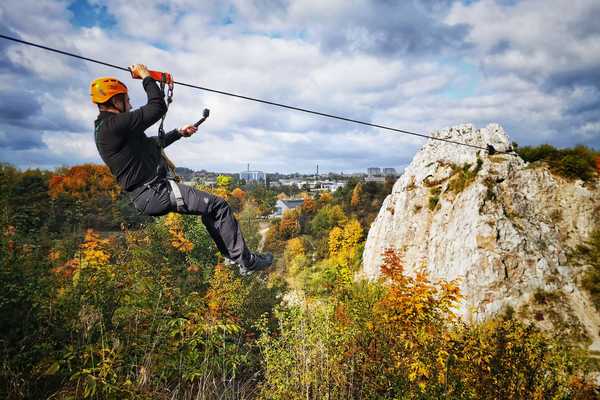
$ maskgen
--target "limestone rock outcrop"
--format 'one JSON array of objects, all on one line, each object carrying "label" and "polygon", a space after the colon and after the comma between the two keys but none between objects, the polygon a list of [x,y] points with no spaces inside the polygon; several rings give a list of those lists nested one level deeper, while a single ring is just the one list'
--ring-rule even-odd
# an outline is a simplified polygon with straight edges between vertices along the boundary
[{"label": "limestone rock outcrop", "polygon": [[[464,299],[458,312],[467,320],[481,320],[511,306],[516,311],[528,310],[536,293],[559,293],[559,307],[553,306],[563,321],[569,321],[572,328],[584,331],[594,350],[600,350],[600,317],[577,283],[583,268],[572,263],[570,255],[577,245],[583,243],[595,228],[600,210],[600,185],[568,180],[554,175],[546,167],[529,165],[514,153],[489,155],[485,151],[430,139],[416,155],[384,202],[369,232],[363,256],[363,272],[370,280],[379,277],[383,251],[388,248],[397,249],[402,255],[408,274],[424,267],[433,279],[459,280]],[[493,124],[477,130],[471,125],[463,125],[435,132],[433,136],[484,147],[491,144],[500,152],[510,149],[510,140],[499,125]],[[541,325],[545,323],[543,314],[535,318]],[[534,318],[524,311],[525,318]]]}]

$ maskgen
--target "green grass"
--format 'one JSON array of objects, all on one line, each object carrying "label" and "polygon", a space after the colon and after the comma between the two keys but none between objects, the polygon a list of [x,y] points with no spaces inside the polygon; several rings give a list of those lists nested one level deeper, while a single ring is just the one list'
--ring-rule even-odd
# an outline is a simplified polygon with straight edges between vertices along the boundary
[{"label": "green grass", "polygon": [[441,187],[438,187],[430,189],[430,196],[428,202],[428,208],[432,211],[435,209],[439,202],[441,191]]},{"label": "green grass", "polygon": [[473,182],[481,169],[483,162],[479,157],[476,164],[473,168],[470,164],[466,163],[461,167],[456,165],[452,165],[451,168],[453,169],[454,173],[448,185],[448,190],[456,194],[460,193]]}]

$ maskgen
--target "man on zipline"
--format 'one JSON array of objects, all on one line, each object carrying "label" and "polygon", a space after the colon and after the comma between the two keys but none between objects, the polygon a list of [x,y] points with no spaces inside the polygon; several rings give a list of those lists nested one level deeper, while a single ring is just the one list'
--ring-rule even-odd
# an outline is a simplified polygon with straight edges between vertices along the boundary
[{"label": "man on zipline", "polygon": [[[91,83],[91,101],[97,104],[100,112],[95,122],[95,141],[101,157],[124,190],[128,193],[136,209],[143,214],[151,216],[159,216],[172,212],[200,215],[204,224],[222,255],[239,265],[241,273],[245,275],[265,269],[272,264],[273,257],[270,253],[260,254],[251,252],[247,247],[239,226],[230,207],[224,199],[167,178],[167,165],[168,161],[162,152],[158,137],[149,137],[143,132],[162,118],[168,109],[163,94],[145,66],[140,64],[131,66],[132,73],[143,79],[142,83],[148,98],[147,104],[132,112],[127,87],[115,78],[98,78]],[[190,137],[198,130],[194,125],[187,125],[166,133],[164,139],[164,148],[183,137]]]}]

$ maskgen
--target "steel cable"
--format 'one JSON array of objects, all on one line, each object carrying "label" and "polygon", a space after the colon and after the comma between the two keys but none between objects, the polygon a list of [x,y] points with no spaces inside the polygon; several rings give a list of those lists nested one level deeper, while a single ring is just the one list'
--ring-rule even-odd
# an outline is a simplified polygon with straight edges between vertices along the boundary
[{"label": "steel cable", "polygon": [[[409,131],[349,118],[308,109],[256,98],[225,91],[213,89],[183,82],[174,81],[175,84],[182,86],[214,93],[242,99],[283,108],[315,115],[358,124],[390,131],[449,143],[474,148],[481,150],[487,151],[491,154],[496,153],[508,153],[512,151],[502,152],[496,151],[492,146],[484,147],[470,144]],[[12,37],[0,34],[0,38],[49,51],[106,66],[124,71],[130,72],[129,68],[127,68],[80,55]]]}]

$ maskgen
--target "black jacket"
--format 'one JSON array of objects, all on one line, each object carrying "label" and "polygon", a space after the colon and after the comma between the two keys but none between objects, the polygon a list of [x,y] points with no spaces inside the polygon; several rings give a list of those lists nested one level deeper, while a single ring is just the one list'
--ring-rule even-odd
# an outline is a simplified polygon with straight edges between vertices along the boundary
[{"label": "black jacket", "polygon": [[[116,178],[121,187],[127,191],[131,191],[138,186],[151,180],[156,175],[158,163],[162,160],[157,136],[147,137],[144,131],[161,119],[167,108],[161,92],[155,81],[147,76],[143,81],[143,85],[148,97],[147,104],[131,112],[121,113],[100,112],[95,122],[95,142],[101,157]],[[165,147],[182,137],[177,129],[165,134]]]}]

